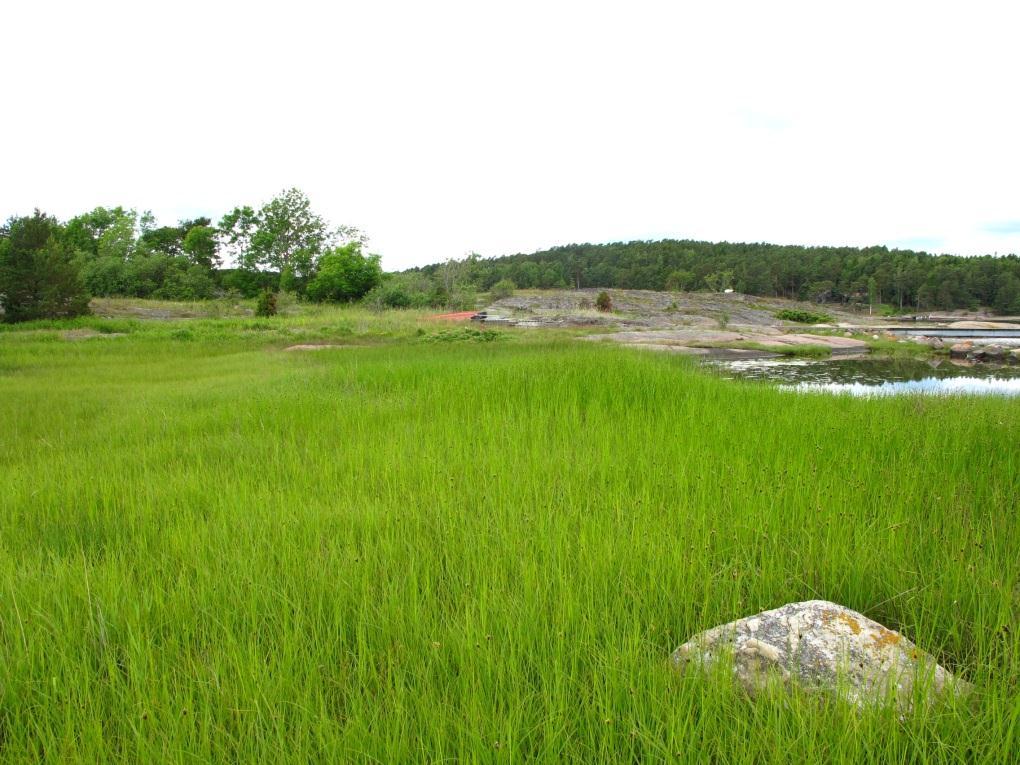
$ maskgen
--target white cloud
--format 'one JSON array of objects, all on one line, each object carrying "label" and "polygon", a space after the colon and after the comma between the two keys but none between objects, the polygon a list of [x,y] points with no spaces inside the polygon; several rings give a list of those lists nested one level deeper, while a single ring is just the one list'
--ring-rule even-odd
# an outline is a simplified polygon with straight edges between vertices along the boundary
[{"label": "white cloud", "polygon": [[164,220],[204,213],[216,218],[235,204],[261,202],[285,187],[298,185],[327,219],[362,227],[391,270],[476,250],[490,256],[569,242],[664,237],[840,244],[930,242],[933,249],[965,253],[1020,251],[1020,232],[995,224],[1020,218],[1015,46],[1020,10],[1013,2],[704,3],[485,2],[262,3],[32,2],[6,9],[0,71],[5,72],[0,138],[4,153],[0,216],[39,207],[65,217],[102,203],[151,208]]}]

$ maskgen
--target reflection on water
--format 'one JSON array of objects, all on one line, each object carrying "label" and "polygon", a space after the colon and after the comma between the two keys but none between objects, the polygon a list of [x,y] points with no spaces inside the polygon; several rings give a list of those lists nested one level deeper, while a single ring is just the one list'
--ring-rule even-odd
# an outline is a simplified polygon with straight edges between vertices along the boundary
[{"label": "reflection on water", "polygon": [[1020,367],[991,367],[983,365],[959,366],[946,360],[902,360],[858,358],[854,359],[810,360],[748,359],[711,363],[727,378],[767,380],[782,383],[784,387],[806,391],[821,391],[861,396],[879,396],[901,394],[945,395],[953,394],[1000,395],[1020,395]]}]

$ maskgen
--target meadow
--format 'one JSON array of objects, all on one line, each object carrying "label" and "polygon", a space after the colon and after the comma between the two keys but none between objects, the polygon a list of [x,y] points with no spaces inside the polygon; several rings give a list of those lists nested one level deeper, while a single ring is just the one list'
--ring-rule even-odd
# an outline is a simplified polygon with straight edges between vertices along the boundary
[{"label": "meadow", "polygon": [[[432,324],[417,313],[324,309],[265,320],[231,317],[160,321],[119,318],[37,323],[0,332],[0,762],[73,762],[1008,762],[1020,748],[1020,406],[996,397],[859,399],[784,393],[766,385],[720,380],[683,358],[577,341],[567,333],[508,331],[491,335]],[[929,707],[901,719],[889,709],[862,713],[803,694],[750,700],[716,678],[674,674],[666,664],[671,650],[702,629],[784,603],[815,598],[837,601],[902,632],[977,687],[968,703]],[[285,352],[285,346],[312,341],[344,345],[314,352]]]}]

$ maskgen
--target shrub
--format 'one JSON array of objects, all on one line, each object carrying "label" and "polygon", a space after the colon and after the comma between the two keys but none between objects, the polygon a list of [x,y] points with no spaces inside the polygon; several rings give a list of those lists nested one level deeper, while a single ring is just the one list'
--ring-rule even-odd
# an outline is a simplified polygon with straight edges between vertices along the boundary
[{"label": "shrub", "polygon": [[515,283],[509,279],[504,279],[495,283],[490,290],[490,298],[494,301],[511,297],[514,293],[516,289]]},{"label": "shrub", "polygon": [[222,269],[217,273],[222,288],[227,291],[235,291],[246,298],[257,298],[264,289],[276,290],[278,286],[279,274],[269,271],[258,271],[243,269]]},{"label": "shrub", "polygon": [[33,217],[13,218],[0,231],[0,302],[4,310],[3,320],[10,323],[45,318],[66,318],[89,314],[89,296],[71,252],[63,237],[63,231],[55,219],[36,211]]},{"label": "shrub", "polygon": [[342,302],[360,299],[382,281],[382,272],[379,255],[363,256],[358,242],[353,243],[327,251],[319,260],[317,273],[307,286],[307,296],[317,302],[327,301]]},{"label": "shrub", "polygon": [[797,309],[784,309],[775,314],[776,318],[781,320],[807,324],[814,324],[831,322],[833,318],[830,314],[818,313]]},{"label": "shrub", "polygon": [[603,312],[609,312],[613,310],[613,306],[611,297],[606,291],[602,291],[597,296],[595,304],[598,311]]},{"label": "shrub", "polygon": [[261,317],[269,317],[277,314],[277,301],[275,293],[266,288],[260,295],[256,304],[255,311],[255,315]]}]

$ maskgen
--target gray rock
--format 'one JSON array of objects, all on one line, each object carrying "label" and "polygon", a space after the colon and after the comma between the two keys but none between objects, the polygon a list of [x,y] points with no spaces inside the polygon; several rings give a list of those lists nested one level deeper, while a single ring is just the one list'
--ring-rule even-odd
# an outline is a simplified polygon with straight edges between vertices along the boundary
[{"label": "gray rock", "polygon": [[931,701],[947,694],[956,695],[970,690],[969,684],[955,677],[902,635],[846,607],[826,601],[814,600],[786,605],[707,630],[679,647],[670,657],[675,668],[682,670],[691,664],[709,671],[721,661],[731,662],[734,679],[752,696],[762,689],[777,684],[788,687],[795,684],[807,690],[833,694],[861,707],[891,702],[902,711],[910,709],[917,698]]}]

